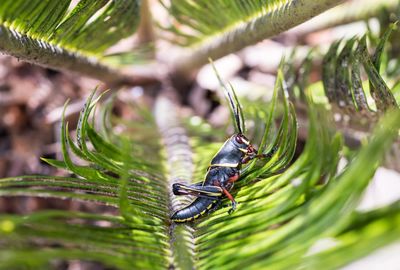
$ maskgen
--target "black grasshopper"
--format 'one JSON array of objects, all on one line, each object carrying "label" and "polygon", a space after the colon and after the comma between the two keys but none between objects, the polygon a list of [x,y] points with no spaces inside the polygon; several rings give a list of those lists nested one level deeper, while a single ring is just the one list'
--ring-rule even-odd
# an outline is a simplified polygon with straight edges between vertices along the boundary
[{"label": "black grasshopper", "polygon": [[204,181],[190,185],[178,183],[172,185],[174,195],[192,195],[197,198],[189,205],[177,211],[171,216],[171,220],[175,222],[188,222],[198,218],[215,209],[223,198],[225,196],[231,200],[232,204],[229,214],[235,210],[237,204],[233,197],[229,192],[233,186],[234,182],[239,179],[242,165],[256,158],[266,158],[271,157],[272,153],[264,154],[257,154],[258,151],[254,148],[248,139],[243,135],[244,127],[244,120],[240,105],[234,92],[225,88],[225,92],[231,108],[237,132],[228,139],[214,156],[208,168]]}]

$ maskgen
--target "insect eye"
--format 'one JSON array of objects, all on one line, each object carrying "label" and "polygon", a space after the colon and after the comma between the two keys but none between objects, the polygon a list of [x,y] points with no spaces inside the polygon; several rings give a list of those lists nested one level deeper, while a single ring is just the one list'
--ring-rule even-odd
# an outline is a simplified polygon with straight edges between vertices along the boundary
[{"label": "insect eye", "polygon": [[243,144],[243,141],[241,136],[239,135],[235,137],[237,143],[238,142],[239,144]]}]

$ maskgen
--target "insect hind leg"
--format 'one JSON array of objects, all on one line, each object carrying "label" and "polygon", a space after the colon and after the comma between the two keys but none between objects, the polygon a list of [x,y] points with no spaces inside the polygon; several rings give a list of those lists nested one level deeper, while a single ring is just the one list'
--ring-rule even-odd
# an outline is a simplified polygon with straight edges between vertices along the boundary
[{"label": "insect hind leg", "polygon": [[223,191],[221,187],[213,186],[201,186],[197,184],[192,185],[188,185],[179,183],[175,183],[172,187],[173,193],[176,195],[192,195],[198,197],[212,198],[216,198],[221,196],[223,195]]}]

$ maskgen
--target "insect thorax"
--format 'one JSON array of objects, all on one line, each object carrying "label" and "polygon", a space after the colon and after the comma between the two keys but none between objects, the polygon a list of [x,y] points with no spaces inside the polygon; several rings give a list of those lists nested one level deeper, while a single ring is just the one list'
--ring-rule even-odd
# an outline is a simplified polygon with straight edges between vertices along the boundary
[{"label": "insect thorax", "polygon": [[239,165],[244,155],[244,154],[239,148],[232,140],[233,139],[228,139],[216,154],[212,160],[211,162],[211,166],[220,164],[222,166],[226,165],[226,167],[235,167]]}]

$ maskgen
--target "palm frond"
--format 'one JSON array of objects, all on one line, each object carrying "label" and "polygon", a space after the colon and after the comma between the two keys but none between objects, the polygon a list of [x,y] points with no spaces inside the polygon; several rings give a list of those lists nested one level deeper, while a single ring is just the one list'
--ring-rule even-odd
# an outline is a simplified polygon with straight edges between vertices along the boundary
[{"label": "palm frond", "polygon": [[92,55],[101,54],[106,49],[124,37],[131,35],[135,30],[139,21],[139,5],[138,1],[110,1],[106,0],[98,1],[80,1],[70,10],[71,0],[55,1],[29,1],[29,3],[21,0],[11,1],[5,0],[0,6],[0,21],[2,25],[23,35],[60,47],[69,48],[74,51],[85,52]]},{"label": "palm frond", "polygon": [[[228,203],[207,218],[195,223],[195,256],[198,269],[242,269],[316,269],[325,263],[325,259],[335,261],[328,269],[335,269],[399,238],[399,231],[389,229],[398,226],[398,203],[364,215],[357,214],[355,208],[385,151],[390,147],[392,140],[396,138],[400,122],[396,111],[382,122],[373,139],[359,153],[341,173],[337,174],[337,167],[343,142],[341,136],[336,133],[328,112],[321,106],[308,99],[308,113],[310,121],[308,140],[303,153],[282,173],[282,169],[289,164],[295,144],[297,131],[294,112],[282,95],[283,109],[281,126],[275,129],[271,128],[267,117],[263,117],[265,128],[276,135],[269,136],[270,145],[278,148],[276,154],[265,164],[249,165],[234,195],[239,204],[238,209],[234,214],[227,215]],[[203,161],[208,159],[217,148],[197,143],[197,159]],[[318,242],[325,239],[330,239],[338,245],[331,249],[310,253]],[[286,88],[281,73],[276,84],[274,99]],[[196,174],[199,179],[208,165],[202,162]],[[372,217],[367,221],[360,221],[362,215]],[[275,112],[276,106],[271,106],[268,115]],[[358,245],[357,241],[370,244],[369,246]],[[382,239],[378,244],[371,244],[376,239]],[[346,253],[341,252],[341,247],[346,249]],[[245,113],[251,111],[245,106]],[[380,233],[372,233],[376,228]],[[335,257],[339,252],[342,256]],[[261,112],[260,106],[256,112]]]},{"label": "palm frond", "polygon": [[[367,47],[367,34],[360,38],[356,37],[349,40],[342,40],[334,42],[323,57],[322,64],[323,71],[321,81],[323,86],[323,90],[328,101],[335,109],[340,110],[344,113],[355,113],[351,120],[358,120],[355,118],[368,116],[372,119],[376,115],[392,108],[398,108],[398,103],[396,91],[395,87],[389,87],[389,85],[395,85],[397,80],[396,73],[393,68],[397,68],[396,59],[391,59],[391,57],[385,49],[387,45],[391,45],[388,41],[392,31],[396,28],[396,24],[392,24],[379,40],[376,46],[372,46],[374,53],[370,54]],[[309,85],[298,81],[309,77],[309,72],[302,74],[296,74],[296,69],[288,67],[295,65],[292,63],[287,63],[285,70],[285,75],[294,79],[289,90],[294,101],[300,99],[299,94],[306,92]],[[365,75],[367,79],[363,81],[362,66],[365,71]],[[312,66],[311,60],[307,60],[307,66]],[[317,92],[313,90],[315,98],[319,98]],[[370,43],[374,43],[375,38],[372,38]],[[393,62],[389,66],[389,61]],[[296,95],[296,88],[298,91]]]},{"label": "palm frond", "polygon": [[[308,71],[304,73],[293,63],[287,62],[284,67],[285,75],[291,80],[288,89],[291,100],[298,104],[304,103],[304,94],[310,93],[318,103],[325,104],[336,116],[336,126],[345,133],[346,144],[353,148],[360,146],[360,140],[366,138],[385,111],[399,108],[398,72],[399,68],[398,61],[392,50],[396,43],[390,37],[397,27],[396,23],[390,25],[388,29],[378,37],[369,33],[361,37],[357,37],[347,40],[340,40],[333,43],[325,54],[314,50],[310,52],[309,57],[302,62],[300,66]],[[398,161],[399,159],[398,150],[400,146],[398,139],[393,145],[391,150],[386,159],[385,166],[399,171]],[[318,61],[313,64],[313,59],[322,58],[322,76],[320,81],[308,83],[310,72]],[[367,39],[370,44],[367,48]]]},{"label": "palm frond", "polygon": [[[278,0],[260,1],[253,1],[240,2],[220,1],[215,1],[211,3],[204,1],[199,1],[195,2],[189,1],[171,1],[168,11],[178,23],[190,28],[186,30],[173,25],[168,29],[176,34],[177,42],[186,45],[197,43],[210,36],[218,34],[227,29],[231,29],[243,22],[249,21],[255,17],[264,15],[272,11],[276,11],[287,3],[287,1]],[[208,16],[205,18],[205,12],[208,12]]]},{"label": "palm frond", "polygon": [[[179,115],[170,101],[164,98],[158,101],[155,110],[156,121],[149,119],[149,113],[138,108],[138,113],[145,119],[142,123],[117,120],[125,130],[121,135],[112,133],[108,122],[109,102],[100,113],[103,133],[98,133],[91,118],[98,100],[90,96],[80,116],[76,142],[69,136],[68,125],[63,120],[61,138],[64,161],[46,160],[51,164],[70,170],[74,174],[68,177],[30,176],[0,179],[1,196],[30,196],[89,201],[101,205],[108,205],[110,212],[94,213],[86,211],[43,210],[25,215],[0,214],[0,267],[12,268],[22,266],[39,268],[48,267],[58,260],[86,260],[99,262],[103,265],[120,269],[165,269],[171,266],[202,269],[258,269],[268,267],[272,269],[317,269],[327,261],[331,261],[331,269],[344,265],[400,238],[398,203],[360,214],[355,208],[384,154],[398,135],[400,116],[398,111],[388,111],[371,139],[349,162],[341,172],[337,171],[343,143],[342,136],[336,132],[330,114],[323,105],[314,102],[309,94],[305,94],[309,119],[309,138],[302,154],[293,161],[297,137],[297,123],[294,108],[287,99],[288,86],[284,80],[283,72],[279,71],[273,98],[268,106],[259,101],[243,107],[246,120],[255,123],[249,133],[260,141],[252,141],[264,154],[276,149],[270,159],[249,164],[244,171],[243,178],[233,191],[239,205],[235,213],[228,216],[225,200],[222,207],[207,217],[193,224],[176,225],[170,223],[168,217],[171,212],[188,202],[188,198],[173,198],[169,184],[179,181],[201,181],[208,162],[219,144],[198,139],[193,147],[196,160],[201,160],[193,174],[192,152],[187,135],[177,120]],[[315,251],[314,246],[325,239],[330,239],[336,244],[329,249]],[[159,127],[164,141],[161,145],[154,124]],[[79,164],[73,163],[72,154],[85,162]],[[29,258],[22,261],[20,255]]]},{"label": "palm frond", "polygon": [[347,1],[342,5],[336,7],[318,16],[317,16],[301,26],[298,27],[290,33],[298,36],[302,36],[310,33],[319,31],[341,25],[351,24],[349,23],[359,22],[373,18],[383,18],[391,21],[398,16],[392,16],[397,13],[399,4],[397,0],[383,0],[379,1],[369,0],[354,0],[350,1]]},{"label": "palm frond", "polygon": [[71,0],[55,1],[11,1],[5,0],[0,5],[0,51],[12,55],[21,59],[52,68],[79,71],[84,74],[98,78],[108,82],[115,82],[119,80],[128,80],[124,76],[101,63],[101,57],[105,50],[123,38],[129,36],[135,32],[139,21],[139,2],[135,0],[128,0],[110,1],[106,0],[98,1],[79,1],[75,6],[71,6]]},{"label": "palm frond", "polygon": [[[26,215],[0,215],[0,232],[2,239],[0,254],[2,267],[14,268],[22,266],[31,267],[43,267],[61,259],[68,260],[77,259],[100,262],[104,265],[121,269],[144,268],[165,269],[168,264],[169,244],[168,227],[166,223],[169,204],[162,166],[156,150],[153,154],[153,158],[140,157],[140,151],[134,151],[137,145],[125,135],[118,135],[118,144],[113,144],[95,131],[89,120],[97,100],[93,100],[93,94],[88,100],[79,120],[77,135],[77,144],[69,137],[68,124],[62,121],[61,139],[64,161],[43,159],[49,163],[71,171],[75,176],[66,177],[30,176],[0,179],[1,196],[30,196],[87,201],[100,205],[109,205],[115,214],[119,209],[119,214],[115,215],[105,212],[100,214],[57,210],[44,210]],[[72,153],[86,161],[88,165],[78,165],[73,163],[71,157]],[[150,140],[148,146],[150,150],[157,145],[157,140]],[[41,253],[37,252],[40,245],[50,246]],[[142,125],[141,129],[144,133],[148,128],[155,129],[150,126]],[[20,260],[22,255],[28,256],[29,259]]]},{"label": "palm frond", "polygon": [[182,0],[173,2],[167,7],[169,14],[172,14],[174,20],[172,25],[168,30],[172,33],[176,43],[183,45],[191,45],[193,49],[188,51],[186,55],[179,54],[179,61],[173,60],[176,70],[183,73],[193,70],[206,63],[208,58],[216,59],[272,36],[276,35],[297,25],[324,11],[341,3],[341,0],[329,0],[317,1],[303,0],[299,1],[283,0],[270,0],[260,1],[256,0],[246,1],[229,1],[221,0],[210,2],[205,0],[199,1]]}]

